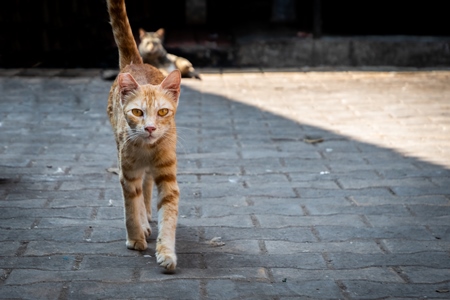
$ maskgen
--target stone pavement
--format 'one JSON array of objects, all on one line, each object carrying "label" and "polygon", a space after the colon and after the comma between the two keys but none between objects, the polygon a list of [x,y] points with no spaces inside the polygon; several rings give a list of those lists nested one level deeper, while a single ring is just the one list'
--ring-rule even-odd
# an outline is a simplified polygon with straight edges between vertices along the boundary
[{"label": "stone pavement", "polygon": [[292,70],[288,72],[251,71],[241,72],[204,72],[202,81],[184,78],[177,120],[179,131],[179,181],[181,192],[179,223],[177,233],[178,268],[176,274],[164,274],[154,258],[155,229],[146,251],[139,252],[126,249],[121,194],[117,175],[106,170],[117,166],[115,144],[105,111],[110,82],[101,79],[99,70],[0,70],[0,299],[9,299],[381,299],[450,299],[450,71],[365,71],[331,72]]}]

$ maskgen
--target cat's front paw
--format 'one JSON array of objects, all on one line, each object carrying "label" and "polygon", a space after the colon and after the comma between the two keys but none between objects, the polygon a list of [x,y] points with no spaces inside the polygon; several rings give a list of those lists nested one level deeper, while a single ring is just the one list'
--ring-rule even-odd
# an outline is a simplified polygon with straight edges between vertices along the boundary
[{"label": "cat's front paw", "polygon": [[147,249],[147,244],[146,240],[133,240],[127,239],[126,244],[127,248],[130,249],[135,250],[142,251]]},{"label": "cat's front paw", "polygon": [[166,269],[171,271],[175,270],[177,262],[177,257],[175,253],[171,251],[170,251],[166,248],[164,246],[158,245],[156,251],[156,257],[157,261],[160,265]]}]

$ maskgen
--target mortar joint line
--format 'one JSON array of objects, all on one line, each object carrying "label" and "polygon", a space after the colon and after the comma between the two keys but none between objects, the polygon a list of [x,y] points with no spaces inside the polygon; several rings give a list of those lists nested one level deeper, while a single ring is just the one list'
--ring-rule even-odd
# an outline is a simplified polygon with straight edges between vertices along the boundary
[{"label": "mortar joint line", "polygon": [[35,219],[31,225],[30,228],[31,229],[37,228],[42,218],[35,218]]},{"label": "mortar joint line", "polygon": [[359,215],[359,216],[361,220],[364,224],[365,225],[370,228],[373,228],[373,226],[370,222],[366,215],[362,214],[363,215]]},{"label": "mortar joint line", "polygon": [[338,286],[345,300],[346,299],[352,299],[352,298],[347,290],[347,286],[340,280],[335,280],[336,285]]},{"label": "mortar joint line", "polygon": [[72,266],[72,270],[76,271],[79,270],[81,264],[84,258],[85,257],[81,254],[79,254],[75,256],[74,262]]},{"label": "mortar joint line", "polygon": [[303,205],[300,205],[303,212],[305,216],[309,216],[311,215],[310,212],[306,206],[307,205],[301,204]]},{"label": "mortar joint line", "polygon": [[264,267],[265,268],[263,268],[266,273],[268,280],[269,278],[270,283],[274,283],[275,281],[274,276],[272,270]]},{"label": "mortar joint line", "polygon": [[199,285],[200,300],[206,300],[208,299],[207,286],[206,288],[207,282],[205,279],[201,279]]},{"label": "mortar joint line", "polygon": [[321,242],[322,240],[319,233],[313,224],[312,226],[311,224],[310,229],[313,235],[317,240],[317,242]]},{"label": "mortar joint line", "polygon": [[25,252],[27,249],[29,242],[30,241],[22,241],[21,244],[17,250],[16,249],[15,256],[22,256]]},{"label": "mortar joint line", "polygon": [[400,266],[394,266],[393,268],[392,266],[392,271],[393,269],[395,273],[406,283],[411,283],[411,281],[409,277],[405,274]]},{"label": "mortar joint line", "polygon": [[325,264],[326,262],[327,269],[331,270],[335,270],[335,269],[332,263],[332,259],[329,256],[327,252],[323,252],[321,253],[323,260],[324,258]]},{"label": "mortar joint line", "polygon": [[390,254],[391,252],[385,244],[383,240],[381,239],[376,238],[375,240],[374,238],[374,240],[376,244],[384,254]]},{"label": "mortar joint line", "polygon": [[4,284],[5,280],[6,281],[13,269],[4,269],[4,273],[1,277],[0,275],[0,286]]},{"label": "mortar joint line", "polygon": [[345,197],[345,201],[346,199],[351,205],[352,206],[359,206],[357,202],[355,201],[353,196],[347,196],[349,197]]},{"label": "mortar joint line", "polygon": [[409,212],[411,216],[416,217],[417,217],[417,214],[413,211],[409,205],[405,204],[404,205],[405,209]]},{"label": "mortar joint line", "polygon": [[341,183],[340,183],[339,179],[334,179],[336,180],[333,180],[338,187],[343,190],[345,189]]},{"label": "mortar joint line", "polygon": [[70,282],[65,281],[67,282],[64,282],[59,295],[57,299],[60,300],[64,300],[68,299],[69,293],[69,286]]},{"label": "mortar joint line", "polygon": [[131,278],[131,282],[139,282],[139,281],[141,274],[141,268],[137,268],[139,267],[135,268],[134,268],[132,272]]}]

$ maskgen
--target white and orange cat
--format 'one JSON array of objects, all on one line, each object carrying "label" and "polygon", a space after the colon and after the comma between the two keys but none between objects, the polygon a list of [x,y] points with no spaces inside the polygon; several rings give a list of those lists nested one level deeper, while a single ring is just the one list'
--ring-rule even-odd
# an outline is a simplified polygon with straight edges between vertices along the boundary
[{"label": "white and orange cat", "polygon": [[142,250],[147,249],[147,239],[151,234],[150,222],[152,213],[151,201],[153,185],[157,188],[158,234],[155,248],[157,262],[168,270],[175,270],[177,262],[175,250],[175,239],[178,214],[179,190],[177,179],[177,166],[176,147],[177,135],[175,117],[180,93],[181,75],[179,70],[174,70],[165,77],[157,68],[143,62],[133,37],[126,11],[124,0],[106,0],[114,37],[119,50],[119,61],[120,71],[110,90],[107,111],[114,133],[117,145],[120,182],[123,192],[125,211],[125,222],[127,234],[126,245],[129,249]]}]

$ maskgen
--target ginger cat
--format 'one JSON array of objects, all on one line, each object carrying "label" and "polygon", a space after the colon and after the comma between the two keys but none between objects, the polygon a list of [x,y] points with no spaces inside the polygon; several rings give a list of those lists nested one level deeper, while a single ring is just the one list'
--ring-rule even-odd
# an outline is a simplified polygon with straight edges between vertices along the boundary
[{"label": "ginger cat", "polygon": [[118,151],[119,176],[124,198],[126,232],[127,230],[126,245],[129,249],[144,250],[148,247],[146,239],[151,235],[150,223],[152,212],[151,203],[153,184],[157,187],[158,233],[155,250],[157,262],[168,270],[175,270],[177,262],[175,250],[175,238],[178,214],[179,190],[177,180],[177,166],[176,147],[177,135],[175,117],[180,93],[181,75],[179,70],[174,70],[165,77],[157,68],[143,63],[131,31],[124,0],[106,0],[114,38],[119,50],[119,61],[120,71],[109,92],[107,111],[114,133]]},{"label": "ginger cat", "polygon": [[144,62],[152,65],[158,68],[162,73],[166,75],[171,71],[176,69],[180,70],[183,77],[201,79],[199,74],[196,71],[190,61],[184,58],[167,52],[163,45],[165,30],[161,28],[154,32],[148,32],[141,28],[139,30],[140,41],[138,48],[141,56]]}]

